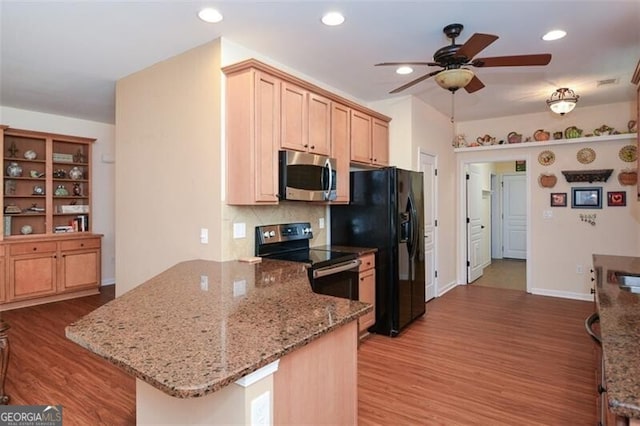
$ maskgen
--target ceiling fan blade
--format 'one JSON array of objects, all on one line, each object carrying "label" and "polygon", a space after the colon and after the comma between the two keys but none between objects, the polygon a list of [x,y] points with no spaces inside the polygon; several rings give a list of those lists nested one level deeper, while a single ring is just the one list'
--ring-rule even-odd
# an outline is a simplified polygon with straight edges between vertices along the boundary
[{"label": "ceiling fan blade", "polygon": [[393,66],[412,65],[419,65],[434,66],[438,66],[439,64],[432,62],[384,62],[382,63],[378,63],[373,66]]},{"label": "ceiling fan blade", "polygon": [[485,86],[477,76],[474,76],[472,79],[464,88],[468,93],[473,93],[485,87]]},{"label": "ceiling fan blade", "polygon": [[402,91],[422,81],[443,71],[442,69],[424,75],[418,78],[413,80],[406,84],[395,89],[388,93],[393,94],[394,94]]},{"label": "ceiling fan blade", "polygon": [[534,54],[530,55],[521,55],[497,57],[479,58],[472,61],[471,65],[478,67],[490,67],[513,66],[541,66],[546,65],[550,62],[552,55],[550,54]]},{"label": "ceiling fan blade", "polygon": [[457,57],[465,57],[469,59],[473,58],[475,55],[487,47],[499,38],[498,36],[489,34],[478,33],[474,33],[458,50],[455,55]]}]

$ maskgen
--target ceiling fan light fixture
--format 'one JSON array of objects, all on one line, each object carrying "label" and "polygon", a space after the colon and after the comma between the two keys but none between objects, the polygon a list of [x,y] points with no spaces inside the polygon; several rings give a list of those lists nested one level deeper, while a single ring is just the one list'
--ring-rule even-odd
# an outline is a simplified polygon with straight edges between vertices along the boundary
[{"label": "ceiling fan light fixture", "polygon": [[413,68],[409,66],[401,66],[396,69],[396,73],[402,75],[404,75],[409,74],[413,72]]},{"label": "ceiling fan light fixture", "polygon": [[440,87],[444,88],[453,92],[468,85],[475,75],[471,70],[464,68],[454,68],[452,69],[445,70],[435,75],[434,79]]},{"label": "ceiling fan light fixture", "polygon": [[546,102],[550,109],[556,114],[563,115],[567,113],[572,111],[575,107],[579,97],[574,91],[568,88],[560,88],[556,90]]}]

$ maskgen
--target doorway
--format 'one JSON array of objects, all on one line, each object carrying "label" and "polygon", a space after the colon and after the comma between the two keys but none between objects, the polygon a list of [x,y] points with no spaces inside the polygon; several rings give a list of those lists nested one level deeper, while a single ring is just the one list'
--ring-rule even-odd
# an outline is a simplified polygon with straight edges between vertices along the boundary
[{"label": "doorway", "polygon": [[419,171],[423,172],[424,225],[425,281],[425,302],[436,297],[437,293],[436,247],[437,231],[437,173],[436,156],[419,150]]},{"label": "doorway", "polygon": [[466,283],[515,289],[525,291],[529,288],[527,264],[529,253],[529,177],[525,170],[516,172],[516,159],[507,161],[473,162],[459,163],[460,170],[464,173],[461,188],[464,192],[464,209],[462,213],[460,228],[464,230],[464,260]]}]

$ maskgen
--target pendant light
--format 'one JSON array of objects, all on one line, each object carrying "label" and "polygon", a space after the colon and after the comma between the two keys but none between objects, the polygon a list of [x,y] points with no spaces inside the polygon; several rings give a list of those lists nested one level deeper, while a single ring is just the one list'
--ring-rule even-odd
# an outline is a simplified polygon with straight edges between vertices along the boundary
[{"label": "pendant light", "polygon": [[574,91],[568,88],[560,88],[556,90],[546,102],[549,107],[553,112],[558,114],[563,115],[573,110],[579,98]]}]

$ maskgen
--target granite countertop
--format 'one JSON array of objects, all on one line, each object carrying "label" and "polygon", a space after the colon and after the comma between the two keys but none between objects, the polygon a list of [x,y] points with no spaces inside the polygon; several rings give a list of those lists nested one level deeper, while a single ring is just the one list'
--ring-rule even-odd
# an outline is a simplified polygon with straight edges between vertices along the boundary
[{"label": "granite countertop", "polygon": [[67,338],[122,368],[127,372],[172,396],[182,398],[198,397],[216,391],[294,350],[372,310],[371,304],[312,293],[305,267],[299,263],[265,260],[257,264],[196,260],[179,263],[66,327]]},{"label": "granite countertop", "polygon": [[600,321],[600,329],[605,366],[606,384],[609,406],[612,412],[624,417],[635,418],[640,418],[640,295],[631,293],[620,289],[615,273],[622,272],[640,274],[640,258],[634,257],[599,255],[593,255],[593,262],[596,278],[596,300]]},{"label": "granite countertop", "polygon": [[328,250],[331,251],[347,253],[353,253],[359,256],[377,252],[377,248],[353,247],[349,246],[331,245],[324,245],[326,246],[312,247],[314,249]]}]

